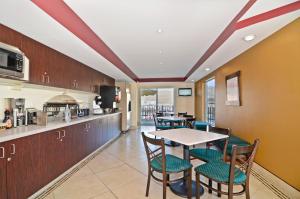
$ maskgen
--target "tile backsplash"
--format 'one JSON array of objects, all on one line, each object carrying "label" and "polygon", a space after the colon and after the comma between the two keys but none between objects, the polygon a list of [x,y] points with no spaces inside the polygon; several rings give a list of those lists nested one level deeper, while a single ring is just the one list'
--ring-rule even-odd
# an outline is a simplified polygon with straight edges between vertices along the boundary
[{"label": "tile backsplash", "polygon": [[82,92],[57,88],[48,87],[32,85],[28,84],[14,85],[0,85],[0,123],[4,117],[5,103],[5,98],[25,98],[25,108],[34,108],[42,110],[43,104],[53,97],[60,94],[65,93],[75,98],[79,103],[81,107],[86,107],[91,108],[93,100],[96,94]]}]

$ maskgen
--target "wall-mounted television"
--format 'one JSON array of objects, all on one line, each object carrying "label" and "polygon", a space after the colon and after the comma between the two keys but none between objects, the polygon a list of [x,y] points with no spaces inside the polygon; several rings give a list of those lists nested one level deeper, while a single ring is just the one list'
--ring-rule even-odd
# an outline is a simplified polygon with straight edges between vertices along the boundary
[{"label": "wall-mounted television", "polygon": [[192,96],[192,88],[179,88],[178,91],[178,96]]}]

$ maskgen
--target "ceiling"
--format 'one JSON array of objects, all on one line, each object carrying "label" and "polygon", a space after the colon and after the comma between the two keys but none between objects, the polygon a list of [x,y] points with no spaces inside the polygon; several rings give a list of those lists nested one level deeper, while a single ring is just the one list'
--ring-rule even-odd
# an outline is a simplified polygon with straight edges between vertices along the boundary
[{"label": "ceiling", "polygon": [[[125,1],[117,0],[67,0],[63,2],[59,0],[46,1],[38,0],[29,1],[25,0],[9,0],[1,3],[0,14],[0,22],[5,25],[14,29],[89,66],[107,74],[118,80],[135,81],[185,81],[198,80],[224,64],[300,16],[300,1],[290,0],[266,0],[262,1],[244,0],[150,0],[129,0]],[[271,10],[272,14],[267,16],[261,22],[247,25],[240,29],[231,30],[233,26],[229,27],[234,20],[241,21]],[[243,37],[249,34],[256,34],[256,39],[250,42],[244,42]],[[281,9],[277,12],[272,10],[293,3],[288,10]],[[63,6],[65,10],[60,10],[54,7],[47,9],[55,4]],[[223,34],[227,36],[222,39],[216,39]],[[243,11],[242,16],[236,16]],[[205,68],[211,68],[207,72]],[[19,12],[11,12],[15,10]]]}]

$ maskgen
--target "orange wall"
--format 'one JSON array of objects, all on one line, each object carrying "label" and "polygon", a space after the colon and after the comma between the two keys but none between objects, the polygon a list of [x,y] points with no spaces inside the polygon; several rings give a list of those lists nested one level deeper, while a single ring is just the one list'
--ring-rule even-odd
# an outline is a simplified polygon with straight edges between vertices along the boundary
[{"label": "orange wall", "polygon": [[[196,90],[201,93],[196,96],[196,113],[200,119],[203,112],[199,109],[202,105],[201,89],[203,81],[212,76],[216,77],[216,125],[222,127],[232,127],[233,133],[251,142],[257,137],[262,141],[256,158],[256,162],[291,185],[300,190],[300,17],[293,22],[231,61],[224,65],[211,75],[201,80],[196,83]],[[225,105],[226,90],[225,87],[225,76],[239,70],[241,71],[241,90],[242,106],[238,107],[230,106]]]}]

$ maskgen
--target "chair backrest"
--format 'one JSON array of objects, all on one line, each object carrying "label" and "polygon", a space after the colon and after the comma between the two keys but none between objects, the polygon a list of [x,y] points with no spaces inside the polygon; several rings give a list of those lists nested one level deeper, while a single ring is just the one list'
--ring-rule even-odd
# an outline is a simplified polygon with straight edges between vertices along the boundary
[{"label": "chair backrest", "polygon": [[187,115],[187,112],[178,112],[178,116],[183,116]]},{"label": "chair backrest", "polygon": [[164,139],[156,139],[146,136],[144,132],[142,132],[142,136],[145,149],[147,157],[148,165],[149,170],[151,167],[151,161],[155,158],[161,164],[163,171],[164,172],[165,172],[166,164],[165,148]]},{"label": "chair backrest", "polygon": [[226,152],[229,140],[229,138],[231,134],[231,130],[230,128],[226,128],[216,127],[209,126],[209,132],[212,132],[225,135],[228,135],[228,138],[220,140],[217,140],[212,143],[221,150],[223,151],[223,155],[225,161],[226,158],[226,154],[227,154]]},{"label": "chair backrest", "polygon": [[[234,145],[232,149],[232,154],[230,164],[230,183],[234,184],[233,183],[234,177],[240,173],[238,173],[238,172],[244,172],[246,174],[248,183],[249,183],[249,177],[250,173],[253,163],[254,159],[258,146],[260,142],[259,139],[256,139],[252,145],[248,146],[238,146]],[[236,169],[234,168],[239,168],[239,170],[240,171],[236,172]]]},{"label": "chair backrest", "polygon": [[157,115],[155,114],[153,114],[153,116],[155,127],[159,126],[160,124],[159,120],[157,119]]}]

